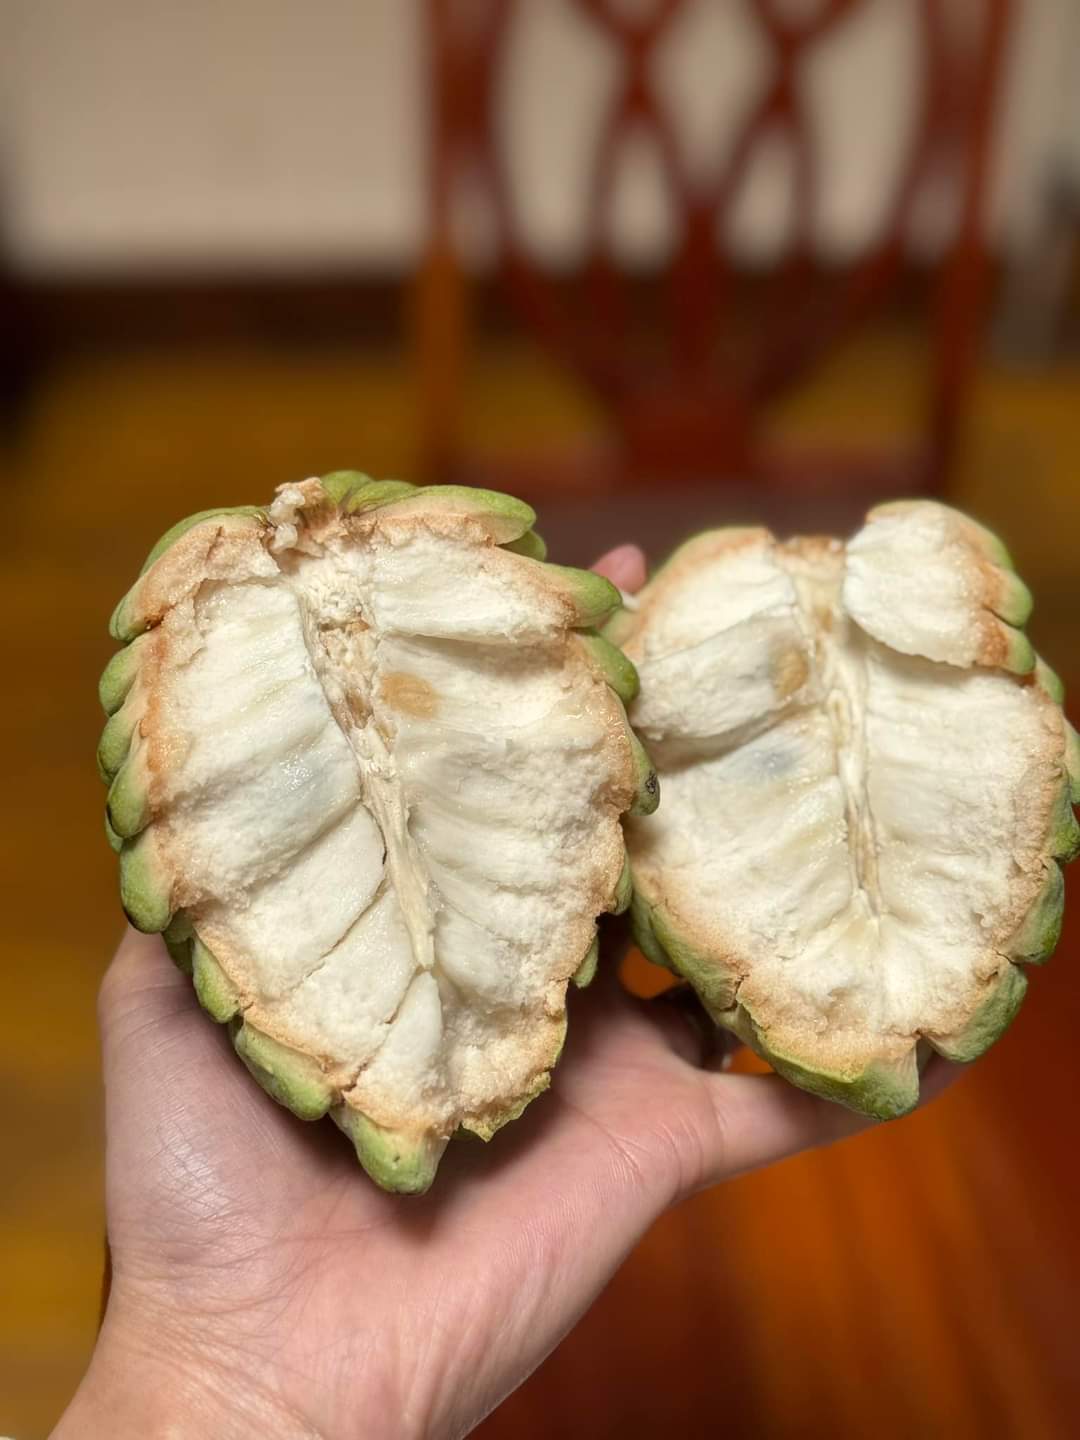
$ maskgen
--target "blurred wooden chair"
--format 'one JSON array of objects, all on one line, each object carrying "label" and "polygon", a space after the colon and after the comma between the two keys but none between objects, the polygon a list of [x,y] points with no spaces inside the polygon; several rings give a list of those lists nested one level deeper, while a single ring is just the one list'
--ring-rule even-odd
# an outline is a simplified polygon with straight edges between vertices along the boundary
[{"label": "blurred wooden chair", "polygon": [[[616,0],[567,0],[621,57],[620,79],[590,151],[585,252],[573,277],[561,276],[537,257],[523,229],[508,163],[499,99],[520,0],[427,0],[430,66],[429,243],[417,290],[416,331],[422,376],[424,451],[432,478],[511,482],[525,493],[585,485],[589,490],[738,479],[809,491],[824,483],[908,492],[941,488],[954,451],[981,320],[985,257],[983,215],[1010,0],[910,0],[918,37],[916,118],[880,230],[862,254],[839,270],[821,268],[811,242],[822,185],[804,78],[811,55],[865,5],[865,0],[825,0],[796,7],[781,0],[747,0],[770,60],[766,81],[734,134],[718,136],[709,184],[689,175],[670,115],[656,93],[650,61],[672,26],[700,0],[660,0],[631,7]],[[781,453],[761,440],[762,422],[774,406],[892,298],[905,277],[911,219],[926,186],[950,177],[953,223],[931,287],[925,394],[919,431],[902,453]],[[460,186],[480,186],[494,227],[497,284],[522,330],[593,397],[608,421],[606,440],[556,466],[511,453],[494,461],[469,453],[461,434],[463,379],[475,347],[477,285],[455,243],[453,214]],[[639,285],[613,258],[607,222],[619,149],[635,130],[650,135],[658,149],[678,234],[672,259],[656,282],[663,304],[643,349],[633,316]],[[790,148],[793,216],[782,261],[751,287],[741,281],[727,240],[727,222],[761,145],[776,136]],[[750,288],[761,297],[749,325],[737,317]]]}]

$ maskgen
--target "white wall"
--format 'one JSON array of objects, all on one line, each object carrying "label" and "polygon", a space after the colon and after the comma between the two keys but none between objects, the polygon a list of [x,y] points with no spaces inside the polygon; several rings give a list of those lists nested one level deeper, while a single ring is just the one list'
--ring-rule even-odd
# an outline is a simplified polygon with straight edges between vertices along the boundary
[{"label": "white wall", "polygon": [[[409,263],[419,252],[423,228],[424,115],[421,0],[0,0],[3,168],[9,238],[18,266],[33,271],[233,266],[240,269]],[[609,53],[569,0],[523,0],[524,18],[508,75],[509,131],[524,213],[535,241],[556,257],[572,254],[581,232],[575,198],[585,185],[588,136],[616,79]],[[817,62],[811,79],[816,129],[829,181],[816,234],[821,251],[834,255],[855,248],[873,228],[902,148],[912,108],[912,0],[868,0],[868,9]],[[1080,59],[1076,0],[1020,0],[995,197],[996,232],[1008,240],[1022,236],[1049,148],[1071,142],[1080,169],[1075,117],[1065,119]],[[678,101],[681,134],[692,161],[749,102],[765,71],[767,56],[742,0],[700,0],[659,61],[657,87]],[[648,154],[627,153],[612,222],[619,247],[632,257],[655,257],[672,238],[661,187]],[[765,156],[739,208],[732,234],[745,254],[766,255],[782,238],[786,200],[784,158]]]},{"label": "white wall", "polygon": [[422,120],[418,98],[418,6],[415,0],[114,0],[14,0],[8,157],[13,246],[21,265],[39,270],[94,265],[273,266],[362,259],[378,262],[416,245],[422,221]]}]

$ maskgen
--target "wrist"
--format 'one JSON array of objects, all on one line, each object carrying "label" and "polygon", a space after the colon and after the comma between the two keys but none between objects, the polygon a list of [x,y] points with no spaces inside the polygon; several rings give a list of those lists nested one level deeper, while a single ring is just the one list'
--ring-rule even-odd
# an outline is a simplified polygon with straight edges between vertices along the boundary
[{"label": "wrist", "polygon": [[306,1426],[281,1411],[270,1396],[255,1389],[238,1361],[235,1370],[220,1363],[209,1353],[146,1316],[137,1323],[121,1323],[110,1308],[84,1378],[52,1434],[52,1440],[97,1440],[106,1434],[112,1440],[220,1440],[271,1440],[308,1434]]}]

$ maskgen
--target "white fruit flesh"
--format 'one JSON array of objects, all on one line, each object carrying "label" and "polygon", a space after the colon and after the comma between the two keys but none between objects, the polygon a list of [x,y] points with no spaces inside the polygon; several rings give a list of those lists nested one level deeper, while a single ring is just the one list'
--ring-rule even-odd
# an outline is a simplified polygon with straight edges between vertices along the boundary
[{"label": "white fruit flesh", "polygon": [[[379,511],[341,519],[312,482],[283,488],[264,525],[253,524],[233,543],[228,578],[165,583],[170,598],[152,635],[133,703],[146,710],[131,756],[146,771],[155,840],[171,885],[171,909],[183,909],[239,994],[245,1022],[317,1062],[337,1095],[383,1130],[446,1138],[460,1123],[485,1131],[541,1087],[562,1043],[566,985],[594,941],[596,915],[611,903],[625,859],[620,817],[634,796],[633,762],[623,709],[571,627],[575,622],[558,571],[500,549],[468,514]],[[165,560],[178,572],[204,540],[193,530]]]},{"label": "white fruit flesh", "polygon": [[[941,531],[941,507],[926,504],[869,525],[849,546],[821,539],[780,544],[766,531],[715,532],[688,543],[646,591],[626,652],[638,667],[642,689],[630,715],[659,769],[664,801],[657,816],[628,834],[636,889],[701,966],[730,977],[731,1024],[736,1004],[751,1018],[763,1048],[806,1070],[852,1083],[881,1063],[905,1069],[920,1035],[943,1044],[963,1032],[1010,966],[1010,940],[1042,889],[1054,815],[1065,781],[1063,716],[1046,692],[1001,670],[971,666],[985,632],[981,595],[1018,587],[995,581],[985,555],[927,541]],[[853,608],[894,646],[877,640],[851,616]],[[939,663],[944,653],[965,657],[960,664]]]}]

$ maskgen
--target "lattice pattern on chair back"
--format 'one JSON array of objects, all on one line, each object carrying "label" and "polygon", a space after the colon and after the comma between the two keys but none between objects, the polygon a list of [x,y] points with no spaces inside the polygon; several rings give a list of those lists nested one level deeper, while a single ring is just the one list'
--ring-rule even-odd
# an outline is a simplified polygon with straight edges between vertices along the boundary
[{"label": "lattice pattern on chair back", "polygon": [[[483,188],[494,224],[501,277],[524,326],[606,407],[621,438],[625,468],[639,474],[761,473],[754,433],[764,407],[808,372],[887,294],[903,264],[916,201],[926,183],[946,172],[953,177],[956,221],[937,287],[926,423],[910,484],[938,482],[948,462],[970,364],[979,312],[983,206],[993,114],[1010,0],[975,0],[967,7],[975,23],[957,34],[958,0],[908,0],[919,32],[918,111],[883,223],[857,261],[823,279],[811,247],[823,186],[805,82],[808,61],[868,0],[825,0],[796,10],[779,0],[742,0],[767,44],[770,62],[759,93],[732,134],[716,137],[714,164],[704,176],[690,171],[651,70],[654,53],[686,10],[709,0],[663,0],[630,9],[616,0],[570,0],[621,57],[620,76],[590,153],[584,252],[574,298],[530,248],[515,201],[496,102],[519,0],[428,0],[433,69],[431,196],[432,254],[436,270],[456,265],[451,235],[452,194],[467,170]],[[655,145],[676,227],[675,250],[664,277],[663,346],[644,355],[635,343],[628,280],[613,257],[608,221],[620,151],[631,135],[646,133]],[[779,137],[789,152],[793,204],[783,259],[771,272],[750,341],[739,343],[736,366],[718,342],[732,313],[734,261],[723,236],[761,146]],[[450,316],[446,283],[429,290]],[[454,447],[445,438],[433,445],[445,457]],[[444,404],[439,424],[451,425]]]}]

